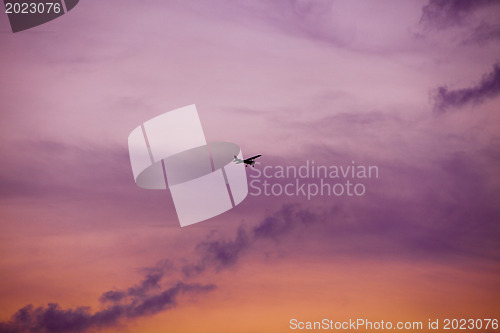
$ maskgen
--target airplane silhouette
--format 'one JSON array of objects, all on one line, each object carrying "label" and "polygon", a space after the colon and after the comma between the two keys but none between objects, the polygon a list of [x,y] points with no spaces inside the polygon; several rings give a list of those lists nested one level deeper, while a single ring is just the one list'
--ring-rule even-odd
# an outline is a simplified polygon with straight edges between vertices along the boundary
[{"label": "airplane silhouette", "polygon": [[235,154],[234,156],[234,160],[232,161],[238,163],[236,164],[245,163],[245,167],[248,167],[246,166],[251,165],[253,168],[255,164],[255,159],[256,159],[262,156],[262,155],[259,154],[252,157],[248,158],[244,160],[239,159]]}]

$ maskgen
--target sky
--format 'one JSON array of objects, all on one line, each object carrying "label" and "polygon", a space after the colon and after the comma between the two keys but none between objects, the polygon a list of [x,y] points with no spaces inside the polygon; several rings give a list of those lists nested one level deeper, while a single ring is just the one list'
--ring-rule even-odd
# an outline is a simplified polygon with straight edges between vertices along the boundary
[{"label": "sky", "polygon": [[[390,321],[423,321],[448,318],[495,318],[500,312],[500,227],[500,2],[489,0],[370,1],[236,0],[108,1],[82,0],[72,11],[39,27],[13,34],[6,15],[0,15],[0,296],[0,332],[289,332],[292,317],[300,321],[366,319]],[[369,165],[378,167],[378,178],[351,180],[364,184],[366,192],[359,196],[249,195],[240,205],[222,215],[181,229],[169,191],[142,190],[134,183],[127,147],[128,134],[141,123],[167,111],[196,103],[207,141],[227,141],[239,144],[245,157],[263,154],[255,168],[300,167],[308,162],[329,166]],[[272,177],[270,182],[284,187],[292,179]],[[266,180],[249,168],[248,180]]]}]

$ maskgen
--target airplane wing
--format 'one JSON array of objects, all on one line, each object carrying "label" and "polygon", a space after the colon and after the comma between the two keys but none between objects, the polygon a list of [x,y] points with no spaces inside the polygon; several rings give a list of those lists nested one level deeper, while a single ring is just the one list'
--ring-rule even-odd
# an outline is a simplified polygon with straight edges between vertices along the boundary
[{"label": "airplane wing", "polygon": [[243,161],[248,162],[253,161],[255,159],[262,156],[262,155],[259,154],[259,155],[254,156],[246,159]]}]

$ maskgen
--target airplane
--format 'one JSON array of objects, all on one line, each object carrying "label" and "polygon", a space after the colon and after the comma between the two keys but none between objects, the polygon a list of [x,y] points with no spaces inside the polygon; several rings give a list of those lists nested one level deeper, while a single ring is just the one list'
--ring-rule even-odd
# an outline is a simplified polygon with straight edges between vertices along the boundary
[{"label": "airplane", "polygon": [[255,165],[255,160],[263,155],[259,155],[261,154],[254,156],[246,159],[244,160],[239,159],[235,154],[234,156],[234,160],[232,161],[238,163],[236,164],[245,163],[245,167],[247,167],[249,165],[251,165],[253,168]]}]

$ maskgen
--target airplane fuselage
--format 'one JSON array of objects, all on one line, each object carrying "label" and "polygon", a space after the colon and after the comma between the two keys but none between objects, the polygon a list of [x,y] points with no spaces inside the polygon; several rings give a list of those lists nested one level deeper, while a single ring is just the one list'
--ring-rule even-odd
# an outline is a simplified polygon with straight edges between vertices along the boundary
[{"label": "airplane fuselage", "polygon": [[234,156],[234,162],[236,162],[238,164],[244,163],[246,168],[249,165],[253,167],[255,166],[255,159],[263,155],[257,155],[250,158],[244,160],[240,159],[235,155]]}]

